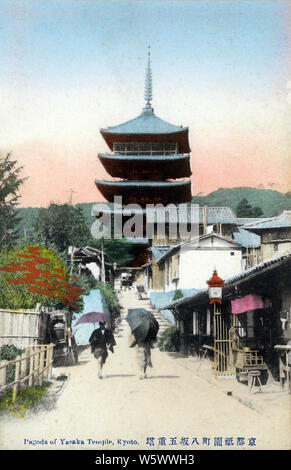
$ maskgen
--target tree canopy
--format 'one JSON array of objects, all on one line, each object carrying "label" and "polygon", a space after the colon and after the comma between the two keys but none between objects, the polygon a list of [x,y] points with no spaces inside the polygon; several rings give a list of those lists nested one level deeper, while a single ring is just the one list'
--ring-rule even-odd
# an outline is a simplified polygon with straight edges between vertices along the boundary
[{"label": "tree canopy", "polygon": [[130,262],[134,259],[134,255],[132,253],[132,243],[124,239],[99,239],[101,240],[92,239],[89,245],[105,252],[112,263],[116,263],[119,266],[128,266]]},{"label": "tree canopy", "polygon": [[256,206],[251,206],[247,200],[248,199],[243,198],[238,204],[236,209],[236,213],[237,217],[244,218],[246,218],[259,217],[263,215],[263,212],[261,208]]},{"label": "tree canopy", "polygon": [[74,311],[80,308],[79,302],[82,291],[77,278],[69,275],[64,265],[56,253],[41,246],[34,245],[15,248],[5,248],[0,253],[0,307],[4,308],[19,309],[24,309],[35,308],[38,303],[49,306],[60,308],[68,308]]},{"label": "tree canopy", "polygon": [[35,235],[39,243],[44,243],[46,247],[55,246],[59,252],[67,252],[69,246],[79,247],[88,245],[91,238],[91,233],[84,219],[82,212],[69,204],[58,205],[58,204],[53,203],[47,208],[42,208],[37,219],[34,227],[35,229]]},{"label": "tree canopy", "polygon": [[16,236],[15,229],[20,220],[17,216],[17,209],[16,211],[17,202],[20,196],[18,192],[20,187],[24,182],[26,178],[21,178],[20,175],[23,167],[17,165],[17,161],[12,159],[10,152],[4,157],[0,157],[0,247],[11,245],[13,239]]}]

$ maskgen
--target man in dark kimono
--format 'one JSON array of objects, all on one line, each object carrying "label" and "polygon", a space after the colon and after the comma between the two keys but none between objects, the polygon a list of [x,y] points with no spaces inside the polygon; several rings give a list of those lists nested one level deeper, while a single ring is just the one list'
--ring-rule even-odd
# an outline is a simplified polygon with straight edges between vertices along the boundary
[{"label": "man in dark kimono", "polygon": [[116,344],[114,337],[111,331],[105,328],[105,323],[99,322],[100,327],[94,330],[89,340],[91,347],[91,351],[94,355],[98,362],[98,376],[101,380],[102,376],[102,369],[105,362],[108,356],[107,347],[112,353],[114,352],[113,348]]}]

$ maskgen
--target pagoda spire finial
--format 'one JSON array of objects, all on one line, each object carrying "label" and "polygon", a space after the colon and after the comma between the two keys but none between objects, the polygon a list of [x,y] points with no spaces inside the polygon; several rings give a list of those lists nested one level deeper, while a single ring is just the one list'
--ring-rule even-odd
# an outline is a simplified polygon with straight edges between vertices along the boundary
[{"label": "pagoda spire finial", "polygon": [[144,98],[146,102],[147,107],[151,107],[152,93],[152,75],[150,57],[150,46],[148,46],[148,63],[145,75],[145,89]]}]

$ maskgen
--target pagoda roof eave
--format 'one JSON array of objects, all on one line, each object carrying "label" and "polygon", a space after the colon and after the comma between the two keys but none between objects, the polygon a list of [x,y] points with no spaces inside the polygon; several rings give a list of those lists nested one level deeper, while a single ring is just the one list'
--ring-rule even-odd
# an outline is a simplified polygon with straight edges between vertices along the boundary
[{"label": "pagoda roof eave", "polygon": [[191,190],[191,182],[189,179],[185,181],[154,181],[134,180],[118,181],[94,180],[97,188],[106,200],[110,202],[113,202],[116,196],[122,197],[122,204],[129,204],[131,203],[144,205],[149,204],[162,203],[162,204],[190,202],[192,197]]},{"label": "pagoda roof eave", "polygon": [[108,127],[109,128],[100,128],[100,133],[103,134],[125,135],[151,135],[149,136],[158,135],[178,134],[186,131],[186,132],[190,131],[188,127],[183,127],[166,131],[149,131],[149,132],[133,130],[129,132],[124,131],[116,129],[113,126],[112,128]]},{"label": "pagoda roof eave", "polygon": [[184,181],[129,181],[119,180],[115,181],[103,180],[95,180],[95,184],[105,185],[110,186],[121,186],[128,187],[132,186],[132,187],[136,186],[143,187],[171,187],[187,185],[191,184],[190,180],[188,179]]},{"label": "pagoda roof eave", "polygon": [[183,128],[179,131],[164,133],[118,133],[108,132],[108,130],[100,130],[101,134],[109,148],[113,150],[113,142],[126,143],[137,143],[141,142],[160,143],[178,143],[180,155],[192,152],[189,145],[189,139],[188,128]]},{"label": "pagoda roof eave", "polygon": [[98,155],[99,158],[115,160],[123,160],[121,161],[127,160],[131,161],[140,160],[148,160],[150,161],[155,160],[159,161],[164,160],[168,161],[190,159],[190,154],[180,154],[158,155],[129,155],[100,153]]}]

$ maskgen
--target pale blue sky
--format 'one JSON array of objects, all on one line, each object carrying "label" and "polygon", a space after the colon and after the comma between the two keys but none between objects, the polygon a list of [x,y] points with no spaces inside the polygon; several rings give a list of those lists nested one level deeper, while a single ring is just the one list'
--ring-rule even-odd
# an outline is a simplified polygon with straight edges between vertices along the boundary
[{"label": "pale blue sky", "polygon": [[155,82],[163,87],[163,82],[169,80],[176,85],[192,82],[212,82],[224,80],[230,87],[243,83],[245,87],[261,89],[258,82],[269,76],[273,87],[289,76],[288,64],[286,60],[287,36],[287,12],[289,1],[218,1],[214,2],[194,1],[106,1],[41,1],[2,0],[0,4],[1,20],[1,63],[0,79],[6,83],[11,78],[18,81],[24,80],[34,86],[67,86],[77,82],[98,84],[114,75],[115,81],[120,75],[120,80],[143,79],[147,45],[151,43]]},{"label": "pale blue sky", "polygon": [[[108,150],[99,133],[99,128],[118,124],[137,116],[144,104],[144,74],[147,61],[147,46],[151,45],[153,77],[153,106],[158,116],[174,124],[189,126],[194,188],[193,192],[214,190],[216,186],[255,185],[258,179],[261,184],[272,179],[278,189],[289,189],[289,182],[285,182],[290,155],[290,105],[287,101],[287,84],[291,79],[291,1],[224,1],[138,1],[48,0],[0,0],[0,150],[13,150],[31,177],[24,199],[30,202],[39,196],[31,193],[37,172],[49,171],[53,174],[57,164],[63,163],[68,187],[78,187],[80,200],[84,200],[84,183],[96,168],[96,176],[102,176],[102,169],[96,161],[96,152]],[[89,171],[80,184],[80,161]],[[217,172],[214,165],[220,160],[221,174],[216,182]],[[60,174],[59,193],[63,190],[64,181]],[[93,200],[96,191],[93,186],[88,200]],[[245,166],[236,171],[243,161]],[[256,165],[250,172],[249,164]]]}]

